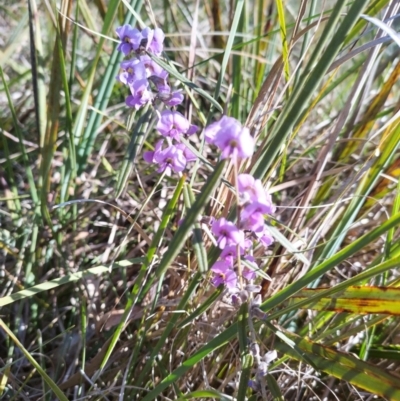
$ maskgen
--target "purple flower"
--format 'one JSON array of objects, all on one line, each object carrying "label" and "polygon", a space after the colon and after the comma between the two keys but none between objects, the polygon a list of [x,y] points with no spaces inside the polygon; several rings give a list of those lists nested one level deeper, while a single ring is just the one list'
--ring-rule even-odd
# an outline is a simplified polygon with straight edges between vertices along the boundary
[{"label": "purple flower", "polygon": [[147,77],[155,77],[153,76],[160,78],[163,82],[167,80],[168,76],[168,74],[166,70],[165,70],[151,59],[148,55],[142,55],[141,54],[140,59],[142,61],[146,68],[147,73]]},{"label": "purple flower", "polygon": [[150,29],[149,27],[145,27],[141,32],[141,36],[140,45],[138,49],[136,50],[141,50],[140,48],[147,50],[149,49],[150,45],[152,42],[154,35],[154,30]]},{"label": "purple flower", "polygon": [[234,223],[229,221],[224,218],[220,218],[214,222],[212,226],[212,230],[213,234],[217,236],[218,247],[223,250],[226,246],[242,244],[244,240],[244,235],[242,231],[238,229]]},{"label": "purple flower", "polygon": [[[231,246],[226,246],[222,251],[220,257],[220,258],[224,260],[230,264],[230,266],[233,266],[235,261],[237,257],[237,246],[235,245],[229,245]],[[244,247],[240,245],[240,254],[243,255],[244,253]]]},{"label": "purple flower", "polygon": [[241,213],[241,221],[243,228],[255,232],[263,231],[264,227],[264,214],[271,213],[272,210],[270,206],[260,202],[255,201],[245,206]]},{"label": "purple flower", "polygon": [[150,163],[154,163],[159,165],[158,172],[162,172],[168,169],[167,173],[169,174],[171,170],[175,172],[179,172],[183,170],[188,162],[196,160],[196,156],[183,144],[172,145],[167,147],[168,148],[163,149],[164,140],[159,140],[155,146],[154,151],[148,151],[144,152],[143,157],[146,162]]},{"label": "purple flower", "polygon": [[144,152],[143,157],[146,162],[151,163],[156,163],[155,156],[157,154],[162,150],[163,140],[159,140],[156,144],[154,150],[155,151],[148,151]]},{"label": "purple flower", "polygon": [[265,247],[266,247],[270,245],[274,242],[274,239],[270,233],[267,226],[265,224],[264,227],[262,231],[259,231],[254,233],[256,236]]},{"label": "purple flower", "polygon": [[233,130],[228,132],[218,133],[215,138],[214,142],[216,146],[220,148],[221,152],[221,158],[224,159],[231,157],[248,158],[253,154],[254,148],[254,141],[250,134],[248,128],[244,128],[240,130]]},{"label": "purple flower", "polygon": [[122,52],[125,55],[129,55],[131,51],[136,51],[140,45],[141,37],[141,32],[137,29],[129,25],[124,25],[117,28],[116,32],[121,41],[117,48],[117,50]]},{"label": "purple flower", "polygon": [[228,117],[224,115],[219,121],[213,123],[206,127],[204,132],[206,141],[208,143],[214,143],[215,136],[222,130],[228,130],[232,127],[238,125],[240,128],[240,123],[236,120],[234,118]]},{"label": "purple flower", "polygon": [[[254,280],[256,277],[256,272],[252,269],[251,269],[246,266],[243,270],[243,277],[248,280]],[[257,268],[257,266],[255,263],[255,258],[251,255],[247,255],[243,258],[249,262],[253,265],[254,265],[254,268]]]},{"label": "purple flower", "polygon": [[146,79],[146,70],[144,64],[140,60],[136,59],[126,60],[121,63],[122,72],[120,74],[117,78],[118,80],[126,85],[133,85],[135,81],[140,80]]},{"label": "purple flower", "polygon": [[149,90],[149,85],[147,79],[140,80],[134,81],[132,85],[130,85],[131,94],[126,99],[126,104],[131,107],[138,109],[152,100],[152,94]]},{"label": "purple flower", "polygon": [[[157,124],[156,128],[163,136],[172,138],[179,141],[182,134],[190,134],[198,131],[196,126],[191,126],[189,122],[180,112],[167,110],[161,113],[161,117]],[[191,127],[195,127],[195,131],[193,128]]]},{"label": "purple flower", "polygon": [[244,127],[235,119],[231,117],[223,116],[219,121],[212,124],[206,128],[205,133],[206,141],[215,144],[221,151],[221,158],[225,159],[230,157],[237,158],[235,157],[244,158],[250,157],[253,153],[254,149],[254,141],[250,134],[248,128]]},{"label": "purple flower", "polygon": [[163,83],[156,85],[156,86],[158,90],[158,98],[166,104],[167,106],[172,107],[178,105],[182,103],[184,99],[184,97],[180,90],[171,92],[171,89],[169,85],[164,82]]},{"label": "purple flower", "polygon": [[182,150],[173,145],[171,145],[165,149],[155,153],[154,155],[154,159],[157,164],[159,164],[158,172],[166,171],[167,175],[171,173],[171,170],[175,172],[175,173],[183,171],[186,166],[186,159]]},{"label": "purple flower", "polygon": [[165,38],[165,34],[164,33],[160,28],[155,28],[154,33],[150,44],[148,50],[158,56],[162,54],[163,48],[163,43]]},{"label": "purple flower", "polygon": [[196,160],[197,158],[195,154],[185,145],[182,143],[180,143],[175,146],[179,149],[182,150],[187,162],[191,162]]},{"label": "purple flower", "polygon": [[148,27],[146,27],[141,31],[129,25],[125,25],[116,29],[117,34],[121,40],[121,43],[119,44],[117,49],[127,55],[132,51],[139,53],[143,50],[147,50],[157,55],[161,55],[163,48],[163,43],[165,36],[163,32],[159,27],[153,30]]},{"label": "purple flower", "polygon": [[275,211],[270,195],[264,190],[261,180],[255,179],[252,175],[248,174],[240,174],[238,177],[238,185],[240,194],[243,199],[244,203],[253,201],[257,201],[265,204],[271,207],[271,214]]},{"label": "purple flower", "polygon": [[235,288],[237,283],[237,277],[236,273],[232,270],[227,262],[223,261],[218,261],[212,266],[211,270],[213,273],[212,284],[216,287],[221,285],[225,285],[229,288]]}]

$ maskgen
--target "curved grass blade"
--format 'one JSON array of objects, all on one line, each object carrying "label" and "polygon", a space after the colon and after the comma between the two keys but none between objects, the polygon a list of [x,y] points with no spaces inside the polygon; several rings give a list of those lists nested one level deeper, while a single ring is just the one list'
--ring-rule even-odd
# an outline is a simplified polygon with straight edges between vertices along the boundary
[{"label": "curved grass blade", "polygon": [[34,359],[29,352],[18,339],[14,334],[8,327],[0,317],[0,326],[6,333],[24,355],[26,358],[38,372],[40,374],[44,381],[51,389],[60,401],[68,401],[68,399],[61,390],[56,384],[47,374],[35,359]]}]

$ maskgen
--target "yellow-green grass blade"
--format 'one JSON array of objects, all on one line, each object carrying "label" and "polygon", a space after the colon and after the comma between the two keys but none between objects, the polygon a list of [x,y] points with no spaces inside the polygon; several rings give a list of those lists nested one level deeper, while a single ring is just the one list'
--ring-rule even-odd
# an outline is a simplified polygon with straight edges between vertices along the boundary
[{"label": "yellow-green grass blade", "polygon": [[[308,103],[340,49],[347,34],[358,19],[365,6],[363,2],[354,2],[343,19],[342,23],[338,25],[344,3],[342,2],[337,2],[321,36],[320,40],[317,44],[309,62],[305,68],[298,85],[294,88],[290,97],[286,105],[275,124],[271,133],[272,140],[262,151],[261,157],[257,160],[252,172],[256,178],[264,178],[270,166],[274,163],[283,143],[290,134],[297,121],[307,108]],[[335,32],[331,40],[325,49],[323,48],[326,42],[335,29]]]},{"label": "yellow-green grass blade", "polygon": [[351,141],[343,150],[340,155],[342,163],[343,162],[347,161],[350,155],[354,154],[361,142],[360,139],[364,138],[368,135],[375,124],[378,113],[384,105],[400,75],[400,62],[398,62],[385,82],[381,87],[380,90],[372,100],[365,112],[357,130],[352,134]]},{"label": "yellow-green grass blade", "polygon": [[25,299],[29,298],[43,292],[59,287],[59,286],[75,282],[89,275],[99,275],[110,272],[110,270],[117,268],[125,268],[130,266],[133,264],[142,262],[144,258],[135,258],[116,262],[115,262],[110,266],[96,266],[83,271],[68,274],[62,277],[39,284],[25,289],[7,296],[0,298],[0,307]]},{"label": "yellow-green grass blade", "polygon": [[33,358],[29,352],[18,339],[0,317],[0,326],[22,352],[26,358],[33,366],[38,372],[41,376],[45,382],[51,389],[60,401],[68,401],[68,399],[65,395],[51,378],[47,374],[36,360]]},{"label": "yellow-green grass blade", "polygon": [[[39,141],[40,147],[43,148],[44,144],[44,137],[46,128],[47,116],[47,109],[46,94],[47,86],[45,81],[46,71],[44,52],[40,22],[40,18],[38,18],[38,12],[36,2],[34,0],[29,3],[29,25],[31,41],[31,60],[32,66],[33,84],[36,92],[35,99],[35,108]],[[45,32],[48,38],[54,33],[54,29],[50,32]]]},{"label": "yellow-green grass blade", "polygon": [[319,298],[314,301],[307,302],[307,309],[326,311],[342,312],[358,314],[379,314],[400,315],[400,288],[393,287],[355,286],[329,296],[317,297],[318,293],[323,293],[326,289],[304,289],[291,298],[291,302],[298,302],[312,297]]},{"label": "yellow-green grass blade", "polygon": [[67,73],[67,67],[65,57],[65,47],[58,31],[56,39],[58,43],[59,61],[60,70],[59,73],[64,91],[66,116],[66,130],[68,137],[68,158],[66,162],[66,173],[62,182],[60,197],[60,203],[64,202],[68,199],[68,195],[73,187],[74,180],[76,176],[77,167],[76,166],[76,153],[74,139],[72,132],[73,119],[70,94],[70,90]]},{"label": "yellow-green grass blade", "polygon": [[223,401],[233,401],[232,397],[213,389],[208,389],[206,390],[202,390],[194,391],[184,395],[184,397],[181,397],[176,400],[182,401],[187,400],[199,399],[198,398],[203,400],[206,399],[217,399]]},{"label": "yellow-green grass blade", "polygon": [[65,69],[65,65],[61,65],[60,57],[63,53],[62,46],[66,44],[68,33],[65,26],[62,29],[58,17],[57,20],[56,32],[53,36],[52,57],[49,88],[50,87],[47,100],[47,118],[43,141],[43,146],[41,150],[41,162],[40,166],[41,186],[41,213],[46,223],[52,226],[52,222],[50,216],[47,205],[48,193],[49,195],[52,175],[51,172],[53,164],[53,158],[56,148],[56,142],[58,138],[59,130],[61,105],[60,102],[60,94],[62,86],[62,80],[60,72],[61,68]]},{"label": "yellow-green grass blade", "polygon": [[[350,44],[353,39],[354,41],[356,37],[360,35],[360,33],[364,30],[367,23],[365,19],[360,19],[355,25],[344,42],[345,46],[346,45]],[[382,10],[389,2],[389,0],[375,0],[369,5],[365,12],[366,15],[379,15],[379,14]]]},{"label": "yellow-green grass blade", "polygon": [[284,5],[282,0],[276,0],[276,5],[278,14],[278,18],[282,45],[282,55],[284,67],[284,73],[286,82],[288,82],[290,77],[289,60],[289,52],[287,38],[287,31],[285,19]]},{"label": "yellow-green grass blade", "polygon": [[[385,257],[388,258],[392,255],[391,254],[395,252],[394,248],[392,251],[392,245],[394,238],[395,230],[394,226],[393,228],[389,230],[387,236],[385,246]],[[398,175],[397,177],[397,182],[396,195],[393,203],[393,207],[391,213],[392,216],[400,211],[400,178]]]},{"label": "yellow-green grass blade", "polygon": [[386,272],[391,269],[397,266],[400,262],[400,257],[396,256],[364,271],[356,276],[344,281],[329,289],[326,289],[318,293],[313,296],[295,303],[287,307],[280,311],[270,315],[272,318],[279,316],[292,310],[296,310],[325,296],[325,297],[330,296],[344,290],[353,285],[361,282],[361,283],[370,278]]},{"label": "yellow-green grass blade", "polygon": [[286,344],[278,341],[276,345],[277,350],[297,360],[301,360],[305,357],[312,360],[317,370],[325,372],[332,376],[350,383],[358,387],[390,400],[396,401],[400,399],[400,383],[398,378],[389,374],[382,369],[362,361],[350,354],[341,353],[334,349],[326,347],[311,341],[304,338],[300,338],[292,334],[286,333],[295,343],[302,352],[302,358]]},{"label": "yellow-green grass blade", "polygon": [[183,247],[186,239],[200,215],[206,206],[210,197],[220,181],[221,176],[225,166],[225,160],[222,160],[217,164],[213,173],[209,177],[191,208],[187,211],[186,215],[182,223],[179,227],[174,236],[156,271],[156,277],[159,277],[172,263]]},{"label": "yellow-green grass blade", "polygon": [[240,377],[238,390],[237,395],[237,400],[242,401],[246,400],[246,394],[249,388],[248,383],[250,379],[251,374],[251,370],[253,366],[253,355],[249,352],[248,343],[248,333],[249,306],[245,301],[241,306],[238,315],[238,335],[240,355],[240,362],[241,364],[240,369],[241,373]]},{"label": "yellow-green grass blade", "polygon": [[[230,110],[229,115],[236,118],[240,121],[244,120],[247,114],[246,109],[243,102],[244,94],[249,92],[246,88],[248,85],[247,80],[242,73],[243,70],[248,70],[247,65],[249,58],[248,58],[233,54],[232,57],[232,77],[233,93],[228,106]],[[236,29],[237,32],[247,32],[248,19],[246,11],[246,2],[244,2],[240,15]],[[240,44],[244,39],[240,36],[235,39],[235,45]],[[232,34],[231,30],[230,34]]]},{"label": "yellow-green grass blade", "polygon": [[[395,344],[391,344],[379,345],[371,344],[368,350],[368,355],[369,359],[378,358],[387,360],[400,361],[400,346]],[[358,352],[360,348],[359,346],[355,346],[355,347],[351,349],[351,352]]]},{"label": "yellow-green grass blade", "polygon": [[[266,0],[258,0],[256,8],[256,25],[257,29],[256,31],[256,35],[259,39],[255,44],[255,54],[259,56],[264,56],[268,61],[267,51],[269,47],[265,40],[260,40],[265,37],[271,30],[273,26],[272,19],[273,3]],[[261,62],[257,58],[254,69],[254,74],[253,78],[256,85],[255,86],[254,97],[253,102],[256,96],[259,92],[263,81],[264,75],[266,68],[266,63]]]}]

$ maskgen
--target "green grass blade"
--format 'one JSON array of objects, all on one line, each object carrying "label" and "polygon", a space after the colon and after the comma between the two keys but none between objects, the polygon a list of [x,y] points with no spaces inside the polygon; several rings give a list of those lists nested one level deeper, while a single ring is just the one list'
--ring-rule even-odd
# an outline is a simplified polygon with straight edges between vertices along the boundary
[{"label": "green grass blade", "polygon": [[114,262],[111,266],[96,266],[80,272],[70,273],[62,277],[36,285],[4,297],[0,298],[0,307],[11,304],[11,303],[29,298],[37,294],[59,287],[59,286],[75,282],[89,275],[100,275],[105,273],[109,273],[111,269],[120,268],[124,268],[130,266],[134,263],[139,263],[143,261],[143,258],[133,258],[135,259],[123,260],[118,262]]},{"label": "green grass blade", "polygon": [[[359,2],[354,2],[339,27],[337,23],[340,16],[341,11],[345,4],[342,2],[337,2],[335,7],[318,44],[299,82],[299,87],[294,88],[292,95],[283,111],[275,124],[271,133],[272,139],[270,143],[263,152],[253,169],[254,176],[258,178],[263,178],[279,152],[284,141],[291,133],[294,126],[306,108],[308,103],[340,49],[347,34],[354,25],[366,4]],[[325,50],[323,46],[330,36],[329,33],[335,28],[337,31]],[[320,57],[320,61],[313,67],[314,62]]]},{"label": "green grass blade", "polygon": [[[199,271],[204,274],[208,271],[208,266],[207,253],[203,239],[203,232],[199,223],[195,223],[193,231],[193,239],[192,244],[196,255]],[[195,200],[193,192],[189,184],[184,187],[185,208],[190,209]]]},{"label": "green grass blade", "polygon": [[[358,359],[350,354],[341,353],[331,348],[328,348],[306,339],[297,338],[293,335],[291,336],[302,351],[303,355],[313,360],[317,370],[326,372],[330,375],[346,381],[372,393],[386,398],[386,399],[395,401],[400,399],[400,386],[398,378],[387,373],[381,369]],[[278,342],[276,346],[278,350],[298,360],[300,359],[296,353],[289,347],[286,344]]]},{"label": "green grass blade", "polygon": [[153,109],[147,109],[144,113],[139,119],[134,128],[127,151],[121,166],[119,170],[118,175],[116,187],[115,191],[116,191],[115,197],[119,198],[126,187],[127,182],[132,172],[134,165],[135,160],[138,153],[142,146],[144,139],[147,135],[148,127],[151,126],[150,122],[153,117]]},{"label": "green grass blade", "polygon": [[38,372],[41,376],[45,382],[51,389],[60,401],[68,401],[68,399],[56,384],[47,374],[40,365],[31,355],[29,352],[18,339],[0,317],[0,326],[12,340],[15,344],[22,352],[26,358],[33,366]]},{"label": "green grass blade", "polygon": [[[83,137],[83,131],[89,106],[90,98],[100,58],[103,51],[103,47],[105,40],[104,36],[100,36],[95,56],[91,63],[91,69],[81,101],[75,120],[74,132],[74,136],[76,143],[78,163],[78,174],[81,173],[84,163],[82,159],[84,155],[88,137],[88,133]],[[119,4],[119,0],[111,0],[108,5],[107,13],[104,22],[102,30],[102,35],[107,35],[111,28],[118,9]],[[94,135],[95,133],[90,134]]]},{"label": "green grass blade", "polygon": [[286,23],[285,19],[284,6],[282,0],[276,0],[277,11],[278,13],[278,18],[280,30],[282,46],[282,56],[284,65],[284,69],[285,79],[287,83],[290,77],[289,62],[289,52],[287,38],[287,34]]},{"label": "green grass blade", "polygon": [[[292,299],[295,302],[307,299],[307,307],[308,309],[350,313],[359,314],[379,314],[400,315],[400,288],[392,287],[385,287],[365,286],[348,287],[343,291],[338,292],[330,296],[317,296],[326,290],[320,289],[304,289],[295,295]],[[397,263],[400,263],[400,258],[397,258]],[[313,297],[315,301],[309,301]]]},{"label": "green grass blade", "polygon": [[[103,116],[102,114],[106,109],[109,103],[112,91],[116,82],[115,78],[120,67],[119,64],[123,57],[120,51],[117,50],[117,44],[115,44],[110,59],[107,64],[96,99],[93,106],[87,125],[83,133],[81,142],[79,146],[79,172],[82,172],[92,151],[98,130],[101,124]],[[126,24],[134,25],[136,21],[135,15],[127,12],[123,25]],[[129,3],[133,9],[139,12],[142,7],[143,0],[133,0]]]},{"label": "green grass blade", "polygon": [[267,311],[281,303],[305,287],[343,261],[350,256],[363,249],[368,244],[374,241],[391,228],[394,227],[400,223],[400,212],[390,218],[380,226],[369,232],[350,244],[334,255],[320,264],[296,281],[290,284],[262,304],[263,311]]},{"label": "green grass blade", "polygon": [[159,277],[171,264],[182,248],[187,237],[207,203],[212,193],[218,184],[225,165],[225,161],[220,161],[215,168],[214,172],[209,177],[206,183],[203,187],[200,193],[190,209],[188,210],[184,219],[174,236],[156,271],[156,277]]}]

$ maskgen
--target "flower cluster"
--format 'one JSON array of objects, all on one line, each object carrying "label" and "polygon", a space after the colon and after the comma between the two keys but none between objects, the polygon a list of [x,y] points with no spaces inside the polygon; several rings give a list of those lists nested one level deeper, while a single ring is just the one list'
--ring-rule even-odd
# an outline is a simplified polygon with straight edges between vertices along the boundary
[{"label": "flower cluster", "polygon": [[223,116],[220,120],[208,126],[205,131],[205,138],[208,143],[216,145],[221,151],[221,158],[224,159],[231,157],[236,160],[236,158],[248,158],[254,153],[254,141],[250,134],[248,128],[244,127],[235,119],[231,117]]},{"label": "flower cluster", "polygon": [[[237,178],[240,205],[239,203],[240,213],[237,224],[222,218],[214,221],[210,229],[216,238],[218,246],[222,251],[219,259],[212,267],[213,277],[212,282],[216,287],[224,283],[230,290],[235,291],[237,284],[237,274],[235,270],[236,261],[240,252],[240,258],[246,260],[248,264],[255,266],[255,260],[251,254],[254,239],[266,246],[272,244],[273,240],[265,224],[264,215],[274,213],[275,209],[270,196],[264,189],[261,181],[248,174],[240,174]],[[232,117],[223,116],[219,121],[212,124],[205,130],[206,141],[217,146],[221,151],[221,158],[232,158],[235,162],[239,158],[243,159],[251,156],[254,151],[254,141],[247,128],[241,126],[239,122]],[[255,278],[255,270],[245,267],[242,274],[244,278],[250,281]]]},{"label": "flower cluster", "polygon": [[[131,94],[126,99],[126,105],[138,109],[152,101],[158,100],[171,108],[182,103],[184,98],[181,91],[171,91],[168,72],[156,63],[149,55],[160,56],[163,51],[163,43],[165,36],[161,28],[151,29],[146,27],[141,31],[128,25],[124,25],[115,30],[121,41],[117,49],[130,59],[121,62],[121,72],[117,78],[121,82],[129,87]],[[153,151],[144,152],[144,160],[158,165],[158,172],[177,173],[185,169],[187,163],[196,159],[195,155],[180,141],[183,135],[191,135],[197,132],[198,127],[191,124],[180,112],[173,110],[165,110],[160,113],[156,129],[163,138],[156,143]]]},{"label": "flower cluster", "polygon": [[[183,94],[179,91],[172,91],[168,81],[168,73],[153,60],[148,54],[152,54],[159,57],[162,54],[165,35],[161,29],[157,28],[153,30],[147,27],[141,31],[129,25],[124,25],[115,30],[121,41],[117,49],[130,59],[121,62],[121,73],[116,78],[122,83],[128,86],[131,93],[126,100],[126,104],[131,107],[138,109],[157,98],[163,102],[168,106],[176,106],[183,102]],[[156,91],[156,96],[152,93],[151,83]]]}]

